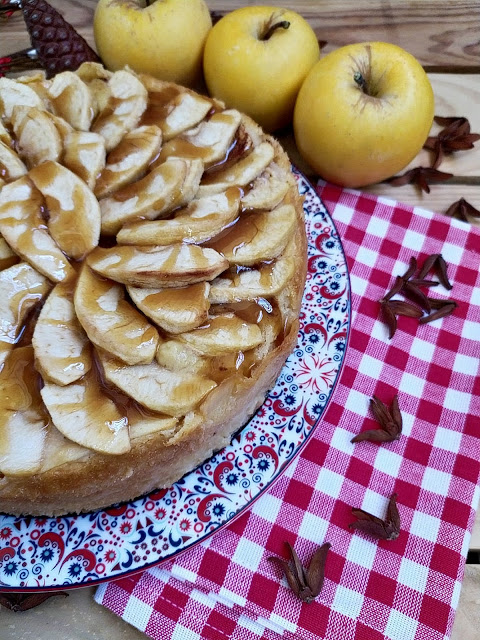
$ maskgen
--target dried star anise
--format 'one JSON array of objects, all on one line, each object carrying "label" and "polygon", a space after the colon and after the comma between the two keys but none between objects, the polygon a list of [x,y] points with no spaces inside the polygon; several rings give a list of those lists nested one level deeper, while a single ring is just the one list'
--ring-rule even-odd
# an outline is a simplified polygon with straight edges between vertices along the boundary
[{"label": "dried star anise", "polygon": [[480,217],[480,211],[477,209],[462,197],[462,198],[451,204],[445,212],[446,217],[447,216],[456,218],[465,222],[469,222],[469,217],[473,217],[476,218]]},{"label": "dried star anise", "polygon": [[288,583],[294,594],[306,603],[312,602],[318,595],[323,587],[326,559],[328,551],[332,545],[329,542],[325,543],[316,550],[307,569],[302,565],[296,552],[292,546],[287,542],[289,550],[292,566],[284,559],[274,556],[268,558],[268,560],[279,564],[283,570]]},{"label": "dried star anise", "polygon": [[409,170],[403,174],[389,179],[387,182],[394,186],[402,186],[408,184],[415,184],[422,190],[427,193],[430,193],[430,183],[436,183],[446,181],[453,177],[453,174],[439,171],[438,169],[431,167],[424,167],[420,166]]},{"label": "dried star anise", "polygon": [[61,595],[67,597],[68,593],[64,591],[58,591],[56,592],[44,592],[28,594],[0,592],[0,605],[14,612],[18,612],[25,611],[38,606],[51,597],[57,596]]},{"label": "dried star anise", "polygon": [[438,124],[444,127],[437,135],[428,137],[423,147],[433,152],[434,156],[432,167],[436,169],[440,164],[445,154],[460,150],[465,150],[472,149],[476,141],[480,140],[480,134],[471,133],[470,124],[467,118],[463,117],[445,117],[435,116],[434,120]]},{"label": "dried star anise", "polygon": [[398,402],[398,395],[395,395],[390,410],[375,394],[370,401],[371,410],[380,426],[380,429],[367,430],[360,433],[351,440],[352,443],[364,441],[387,442],[391,442],[399,439],[402,432],[403,421]]},{"label": "dried star anise", "polygon": [[400,529],[400,518],[396,502],[397,495],[395,492],[390,498],[387,508],[385,519],[383,520],[361,509],[356,508],[352,508],[352,514],[358,519],[348,525],[350,528],[359,530],[373,537],[386,540],[394,540],[399,537]]},{"label": "dried star anise", "polygon": [[[391,339],[397,330],[397,316],[400,315],[417,318],[421,325],[451,314],[457,306],[456,302],[452,300],[443,301],[428,297],[421,289],[421,287],[429,288],[441,284],[447,289],[453,288],[447,276],[447,264],[441,254],[432,254],[425,259],[416,278],[412,278],[417,268],[417,261],[415,257],[411,257],[407,271],[401,276],[396,276],[395,282],[392,288],[379,300],[384,318],[389,330],[389,338]],[[411,300],[416,304],[392,299],[393,296],[400,293]],[[431,269],[435,270],[438,280],[430,280],[425,277]],[[426,311],[430,315],[424,316],[422,311]],[[435,312],[430,313],[434,308]]]}]

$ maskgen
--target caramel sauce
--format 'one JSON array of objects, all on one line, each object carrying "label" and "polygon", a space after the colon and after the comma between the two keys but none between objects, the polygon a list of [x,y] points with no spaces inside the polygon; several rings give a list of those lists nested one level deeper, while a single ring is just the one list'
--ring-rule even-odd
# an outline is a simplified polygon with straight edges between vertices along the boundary
[{"label": "caramel sauce", "polygon": [[194,310],[206,304],[205,297],[205,288],[204,283],[197,283],[187,287],[171,288],[163,289],[156,293],[147,295],[142,302],[147,306],[153,308],[161,308],[168,312],[174,313],[183,310]]},{"label": "caramel sauce", "polygon": [[160,91],[152,91],[148,93],[147,107],[141,117],[139,125],[161,125],[176,106],[175,101],[181,93],[179,89],[173,86],[164,88]]},{"label": "caramel sauce", "polygon": [[243,212],[236,223],[229,227],[212,241],[207,245],[220,253],[228,253],[234,256],[238,249],[253,241],[259,231],[256,225],[256,211],[251,212]]},{"label": "caramel sauce", "polygon": [[0,178],[1,178],[6,182],[8,182],[10,178],[10,174],[6,166],[1,162],[0,163]]},{"label": "caramel sauce", "polygon": [[[9,431],[6,426],[13,412],[23,413],[28,411],[28,416],[30,420],[35,418],[43,420],[46,428],[49,422],[49,417],[40,394],[42,383],[41,378],[34,366],[34,353],[32,346],[16,347],[9,356],[0,373],[0,450],[5,450],[8,446],[8,435]],[[21,447],[26,443],[18,443]]]},{"label": "caramel sauce", "polygon": [[121,127],[122,119],[116,113],[125,101],[120,98],[115,98],[114,96],[110,96],[107,106],[101,111],[95,119],[91,127],[91,131],[97,132],[103,128],[108,123],[112,122]]}]

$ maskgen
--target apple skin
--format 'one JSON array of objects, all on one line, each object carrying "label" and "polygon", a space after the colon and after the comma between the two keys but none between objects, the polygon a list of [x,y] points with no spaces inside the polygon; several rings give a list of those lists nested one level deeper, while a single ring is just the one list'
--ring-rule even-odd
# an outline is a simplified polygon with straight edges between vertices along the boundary
[{"label": "apple skin", "polygon": [[[210,95],[224,101],[228,107],[233,107],[249,115],[268,131],[273,131],[291,122],[296,96],[305,77],[320,56],[318,40],[311,26],[296,12],[267,6],[249,6],[229,12],[217,22],[209,33],[204,52],[204,71],[205,81]],[[277,28],[268,40],[260,39],[268,24],[286,21],[290,23],[289,28]]]},{"label": "apple skin", "polygon": [[[299,92],[294,113],[294,134],[297,147],[301,155],[321,177],[340,186],[361,187],[381,181],[392,176],[408,165],[421,149],[430,131],[434,114],[434,95],[429,79],[419,62],[410,54],[396,45],[380,42],[370,42],[344,46],[328,54],[312,68]],[[354,78],[357,71],[367,82],[367,91],[376,96],[366,95]]]},{"label": "apple skin", "polygon": [[198,86],[202,76],[202,60],[204,44],[212,25],[210,13],[204,0],[157,0],[146,6],[146,0],[99,0],[95,11],[93,24],[95,44],[99,55],[107,68],[111,70],[118,70],[127,65],[136,72],[149,74],[157,78],[188,86]]}]

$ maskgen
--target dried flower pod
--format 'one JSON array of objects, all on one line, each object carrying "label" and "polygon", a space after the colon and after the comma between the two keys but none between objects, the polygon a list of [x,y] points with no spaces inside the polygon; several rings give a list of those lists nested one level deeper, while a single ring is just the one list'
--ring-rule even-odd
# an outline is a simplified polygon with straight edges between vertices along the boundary
[{"label": "dried flower pod", "polygon": [[445,212],[445,216],[454,217],[465,222],[469,222],[469,217],[478,218],[480,217],[480,211],[463,198],[461,198],[455,202],[451,204]]},{"label": "dried flower pod", "polygon": [[386,540],[393,540],[399,537],[400,529],[400,518],[396,502],[397,494],[393,493],[388,504],[385,519],[383,520],[361,509],[352,508],[352,514],[358,519],[348,525],[350,528],[359,530],[373,537]]},{"label": "dried flower pod", "polygon": [[451,315],[458,306],[455,301],[448,301],[433,312],[426,316],[422,317],[419,321],[420,324],[425,324],[444,317]]},{"label": "dried flower pod", "polygon": [[365,441],[384,442],[391,442],[399,439],[402,432],[403,422],[398,402],[398,395],[395,395],[390,410],[375,394],[370,401],[370,407],[375,418],[380,425],[380,429],[369,430],[361,432],[350,441],[353,443]]},{"label": "dried flower pod", "polygon": [[316,550],[309,565],[308,570],[303,566],[294,548],[287,541],[290,557],[293,564],[291,568],[288,562],[283,559],[276,556],[269,557],[268,560],[279,564],[283,570],[288,583],[294,594],[306,603],[312,602],[319,594],[323,586],[326,560],[328,551],[332,545],[329,542],[325,543]]},{"label": "dried flower pod", "polygon": [[432,183],[443,182],[453,177],[453,174],[439,171],[438,169],[430,167],[416,167],[401,175],[388,180],[389,183],[394,186],[402,186],[408,184],[413,184],[418,186],[422,190],[427,193],[430,193],[430,189],[429,185]]}]

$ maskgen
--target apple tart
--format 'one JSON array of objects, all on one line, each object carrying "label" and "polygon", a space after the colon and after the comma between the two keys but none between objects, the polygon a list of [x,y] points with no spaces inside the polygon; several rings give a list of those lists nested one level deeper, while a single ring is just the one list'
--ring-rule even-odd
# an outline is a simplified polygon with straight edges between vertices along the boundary
[{"label": "apple tart", "polygon": [[18,515],[55,515],[99,509],[172,484],[225,445],[262,403],[295,344],[306,271],[306,240],[302,204],[287,156],[278,143],[245,115],[185,88],[123,69],[112,74],[96,63],[84,63],[77,72],[64,72],[49,80],[41,73],[16,79],[0,78],[0,511]]}]

